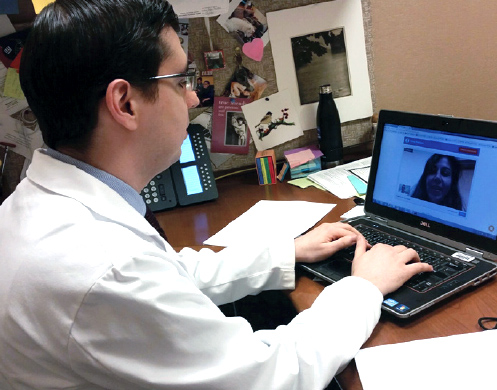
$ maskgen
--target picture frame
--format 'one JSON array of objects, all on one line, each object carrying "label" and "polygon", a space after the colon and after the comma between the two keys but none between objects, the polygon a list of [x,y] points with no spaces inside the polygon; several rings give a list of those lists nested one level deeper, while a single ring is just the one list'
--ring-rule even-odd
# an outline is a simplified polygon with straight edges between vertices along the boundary
[{"label": "picture frame", "polygon": [[[291,39],[339,29],[344,29],[344,41],[346,49],[346,64],[348,68],[348,73],[350,92],[347,96],[340,97],[335,99],[342,123],[372,116],[373,112],[369,74],[365,43],[361,0],[335,0],[333,1],[267,13],[268,24],[271,32],[271,45],[275,68],[278,90],[288,89],[295,103],[300,103],[299,87],[297,77],[297,73]],[[301,104],[299,110],[302,129],[307,130],[316,128],[316,117],[319,95],[319,84],[315,88],[316,102]],[[307,23],[302,23],[302,15],[306,15],[306,20],[313,22]]]},{"label": "picture frame", "polygon": [[208,70],[212,70],[221,69],[225,67],[225,63],[224,52],[223,50],[213,50],[215,51],[204,52],[204,59],[207,71]]}]

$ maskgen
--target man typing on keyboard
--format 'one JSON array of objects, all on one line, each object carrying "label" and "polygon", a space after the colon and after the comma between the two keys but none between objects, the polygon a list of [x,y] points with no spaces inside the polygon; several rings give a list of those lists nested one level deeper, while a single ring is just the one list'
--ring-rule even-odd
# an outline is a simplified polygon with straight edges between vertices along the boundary
[{"label": "man typing on keyboard", "polygon": [[[21,86],[36,117],[48,148],[35,151],[27,176],[0,208],[0,389],[142,390],[146,389],[219,390],[299,390],[323,389],[354,356],[378,323],[383,295],[396,289],[415,274],[432,269],[420,261],[415,251],[402,246],[375,245],[370,249],[364,237],[348,224],[324,224],[298,238],[287,237],[264,243],[250,242],[218,252],[185,248],[178,252],[149,224],[140,191],[154,176],[178,160],[189,121],[188,108],[198,106],[194,83],[196,76],[187,71],[187,57],[178,39],[179,22],[169,3],[163,0],[55,0],[38,13],[23,51],[20,72]],[[217,307],[266,290],[293,289],[295,284],[295,262],[317,262],[352,244],[356,244],[352,275],[324,289],[313,305],[282,327],[255,331],[243,317],[228,317]]]}]

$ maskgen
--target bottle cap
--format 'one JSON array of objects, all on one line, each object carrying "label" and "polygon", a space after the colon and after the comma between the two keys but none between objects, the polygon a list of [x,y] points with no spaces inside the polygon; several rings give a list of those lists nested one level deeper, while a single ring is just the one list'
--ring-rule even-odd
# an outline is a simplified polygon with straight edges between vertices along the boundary
[{"label": "bottle cap", "polygon": [[330,94],[332,93],[332,89],[330,84],[320,85],[320,94]]}]

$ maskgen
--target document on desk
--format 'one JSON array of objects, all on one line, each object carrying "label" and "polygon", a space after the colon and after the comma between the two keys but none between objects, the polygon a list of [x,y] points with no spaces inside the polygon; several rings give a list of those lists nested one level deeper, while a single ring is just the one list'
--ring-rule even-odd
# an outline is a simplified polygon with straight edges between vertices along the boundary
[{"label": "document on desk", "polygon": [[303,201],[281,201],[261,200],[239,217],[227,225],[227,226],[204,242],[205,245],[225,246],[224,247],[247,242],[260,242],[263,240],[271,240],[281,237],[297,237],[312,227],[336,206],[335,204],[319,203]]},{"label": "document on desk", "polygon": [[361,380],[363,390],[373,390],[380,389],[385,390],[454,389],[461,390],[494,388],[497,379],[495,372],[495,347],[497,343],[497,330],[489,330],[480,332],[387,345],[363,349],[355,357],[357,369]]},{"label": "document on desk", "polygon": [[371,157],[363,159],[359,160],[332,168],[313,173],[307,176],[307,178],[315,182],[323,187],[328,191],[340,198],[344,199],[356,196],[358,192],[349,178],[349,176],[353,175],[361,179],[366,184],[369,176]]}]

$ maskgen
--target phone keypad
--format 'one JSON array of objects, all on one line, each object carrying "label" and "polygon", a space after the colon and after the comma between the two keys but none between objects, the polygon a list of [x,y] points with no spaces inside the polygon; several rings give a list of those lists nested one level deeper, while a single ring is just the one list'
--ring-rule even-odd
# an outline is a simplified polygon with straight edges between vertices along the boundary
[{"label": "phone keypad", "polygon": [[203,163],[205,164],[199,165],[199,172],[204,190],[206,190],[213,187],[214,179],[210,173],[207,163]]},{"label": "phone keypad", "polygon": [[165,187],[163,183],[161,183],[162,175],[161,173],[154,177],[142,191],[141,194],[146,204],[150,206],[150,205],[159,203],[160,201],[164,202],[168,200],[167,199]]}]

